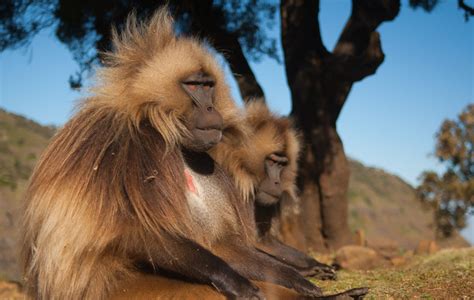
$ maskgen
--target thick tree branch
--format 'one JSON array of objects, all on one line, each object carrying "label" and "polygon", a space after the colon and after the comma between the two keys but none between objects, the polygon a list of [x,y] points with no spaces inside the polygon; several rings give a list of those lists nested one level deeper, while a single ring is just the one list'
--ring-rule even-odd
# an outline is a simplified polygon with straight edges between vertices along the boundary
[{"label": "thick tree branch", "polygon": [[[346,87],[340,90],[349,90],[351,85],[355,82],[361,80],[370,75],[374,74],[384,59],[379,33],[374,30],[383,22],[392,20],[398,15],[400,8],[400,0],[381,0],[377,1],[369,0],[352,0],[352,13],[328,61],[329,77],[333,80],[341,81]],[[348,95],[335,98],[336,103],[332,103],[332,115],[336,121]]]},{"label": "thick tree branch", "polygon": [[236,34],[230,33],[219,25],[217,20],[221,19],[220,12],[214,9],[212,0],[206,0],[204,1],[193,1],[183,2],[185,8],[189,11],[192,16],[191,30],[196,34],[206,37],[211,43],[225,58],[228,62],[233,75],[237,82],[242,99],[246,102],[253,99],[258,98],[264,99],[264,94],[263,90],[257,81],[255,76],[250,66]]},{"label": "thick tree branch", "polygon": [[467,22],[470,16],[474,16],[474,8],[466,4],[464,0],[458,0],[458,7],[465,11],[465,18]]},{"label": "thick tree branch", "polygon": [[264,93],[255,76],[245,56],[242,48],[236,36],[235,35],[220,31],[208,31],[208,36],[216,49],[225,57],[237,82],[242,99],[246,102],[256,98],[264,99]]},{"label": "thick tree branch", "polygon": [[471,7],[466,4],[464,0],[458,0],[458,6],[465,11],[471,15],[471,16],[474,15],[474,8]]},{"label": "thick tree branch", "polygon": [[373,74],[381,63],[383,62],[384,56],[381,46],[379,35],[375,30],[382,22],[393,20],[398,14],[400,7],[400,0],[383,0],[379,1],[367,0],[353,0],[352,13],[337,43],[333,52],[333,64],[341,64],[335,67],[335,71],[342,70],[347,74],[338,74],[354,81],[358,81],[369,75]]},{"label": "thick tree branch", "polygon": [[285,60],[286,73],[290,87],[296,79],[298,71],[301,67],[320,61],[329,54],[322,41],[319,22],[319,0],[313,0],[309,1],[303,0],[282,0],[280,5],[281,19],[281,25],[282,43]]},{"label": "thick tree branch", "polygon": [[338,48],[328,60],[328,66],[332,73],[332,75],[344,81],[353,82],[359,81],[370,75],[374,74],[383,61],[384,59],[384,54],[381,45],[380,36],[378,32],[374,31],[369,34],[369,41],[364,51],[359,54],[352,53],[352,45],[343,43],[337,45]]}]

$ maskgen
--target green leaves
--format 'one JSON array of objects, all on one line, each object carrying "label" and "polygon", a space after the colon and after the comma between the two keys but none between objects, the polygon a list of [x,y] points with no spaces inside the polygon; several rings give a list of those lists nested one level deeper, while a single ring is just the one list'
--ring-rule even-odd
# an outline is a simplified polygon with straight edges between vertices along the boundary
[{"label": "green leaves", "polygon": [[435,208],[435,221],[438,231],[441,236],[449,236],[454,229],[463,229],[466,225],[466,215],[470,213],[474,213],[474,105],[470,104],[462,111],[457,120],[445,120],[442,124],[437,136],[437,140],[435,152],[436,157],[444,164],[446,168],[444,173],[440,175],[433,171],[425,171],[421,176],[422,183],[417,189],[418,195],[423,202]]}]

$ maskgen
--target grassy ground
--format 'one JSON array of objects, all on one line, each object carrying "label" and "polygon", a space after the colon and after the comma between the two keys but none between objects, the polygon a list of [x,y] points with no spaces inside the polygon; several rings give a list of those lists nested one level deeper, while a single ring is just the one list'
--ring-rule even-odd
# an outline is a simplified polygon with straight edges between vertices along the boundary
[{"label": "grassy ground", "polygon": [[435,254],[428,256],[415,256],[406,264],[402,266],[364,271],[340,271],[337,282],[320,281],[316,282],[326,293],[339,291],[356,287],[367,286],[371,289],[366,299],[474,299],[474,248],[464,248],[462,249],[450,249],[442,250]]},{"label": "grassy ground", "polygon": [[[465,248],[461,249],[448,249],[429,256],[416,256],[403,266],[379,269],[368,271],[340,271],[338,281],[320,281],[316,282],[327,293],[340,291],[351,288],[366,286],[370,287],[370,292],[365,299],[474,299],[474,248]],[[22,295],[15,285],[0,281],[0,299],[22,299]]]}]

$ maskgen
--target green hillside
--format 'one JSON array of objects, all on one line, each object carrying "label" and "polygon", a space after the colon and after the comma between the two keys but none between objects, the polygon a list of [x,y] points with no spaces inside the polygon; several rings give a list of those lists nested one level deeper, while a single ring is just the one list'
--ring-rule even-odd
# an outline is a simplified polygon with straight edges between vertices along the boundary
[{"label": "green hillside", "polygon": [[[351,161],[352,178],[350,184],[350,225],[353,230],[360,229],[364,230],[370,243],[377,244],[394,244],[406,248],[414,248],[421,239],[434,239],[434,230],[432,226],[432,214],[428,211],[424,211],[415,198],[413,188],[399,178],[395,176],[378,169],[366,167],[359,162]],[[16,263],[17,259],[18,218],[21,201],[27,181],[36,161],[54,133],[55,128],[45,127],[23,117],[12,114],[0,109],[0,278],[18,279],[20,274]],[[448,242],[460,245],[466,244],[462,238],[456,237]]]},{"label": "green hillside", "polygon": [[[353,231],[361,228],[365,233],[370,246],[395,246],[407,249],[415,249],[421,239],[430,240],[436,240],[432,211],[422,205],[416,197],[414,188],[400,178],[377,168],[367,167],[356,161],[351,161],[351,177],[349,189],[349,224]],[[451,238],[437,241],[440,246],[468,246],[467,242],[455,232]]]},{"label": "green hillside", "polygon": [[18,216],[21,203],[21,199],[25,189],[29,175],[32,171],[37,159],[47,144],[54,132],[54,128],[50,127],[45,127],[23,117],[12,114],[0,109],[0,277],[17,278],[20,276],[16,262],[17,258],[16,242],[18,239]]}]

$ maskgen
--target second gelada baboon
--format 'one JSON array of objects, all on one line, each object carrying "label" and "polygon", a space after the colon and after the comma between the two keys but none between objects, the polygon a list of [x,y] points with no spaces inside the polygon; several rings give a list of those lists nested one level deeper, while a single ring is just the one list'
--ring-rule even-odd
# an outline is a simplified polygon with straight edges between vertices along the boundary
[{"label": "second gelada baboon", "polygon": [[278,116],[271,112],[265,102],[260,99],[253,99],[246,104],[244,125],[248,134],[239,139],[224,134],[223,141],[209,151],[216,160],[233,178],[240,191],[242,197],[253,203],[257,235],[257,242],[258,248],[300,271],[304,276],[313,276],[320,279],[335,279],[336,275],[334,269],[327,265],[321,263],[300,251],[281,242],[279,238],[280,232],[280,218],[298,218],[298,201],[296,183],[298,167],[298,159],[300,148],[298,135],[289,118]]}]

